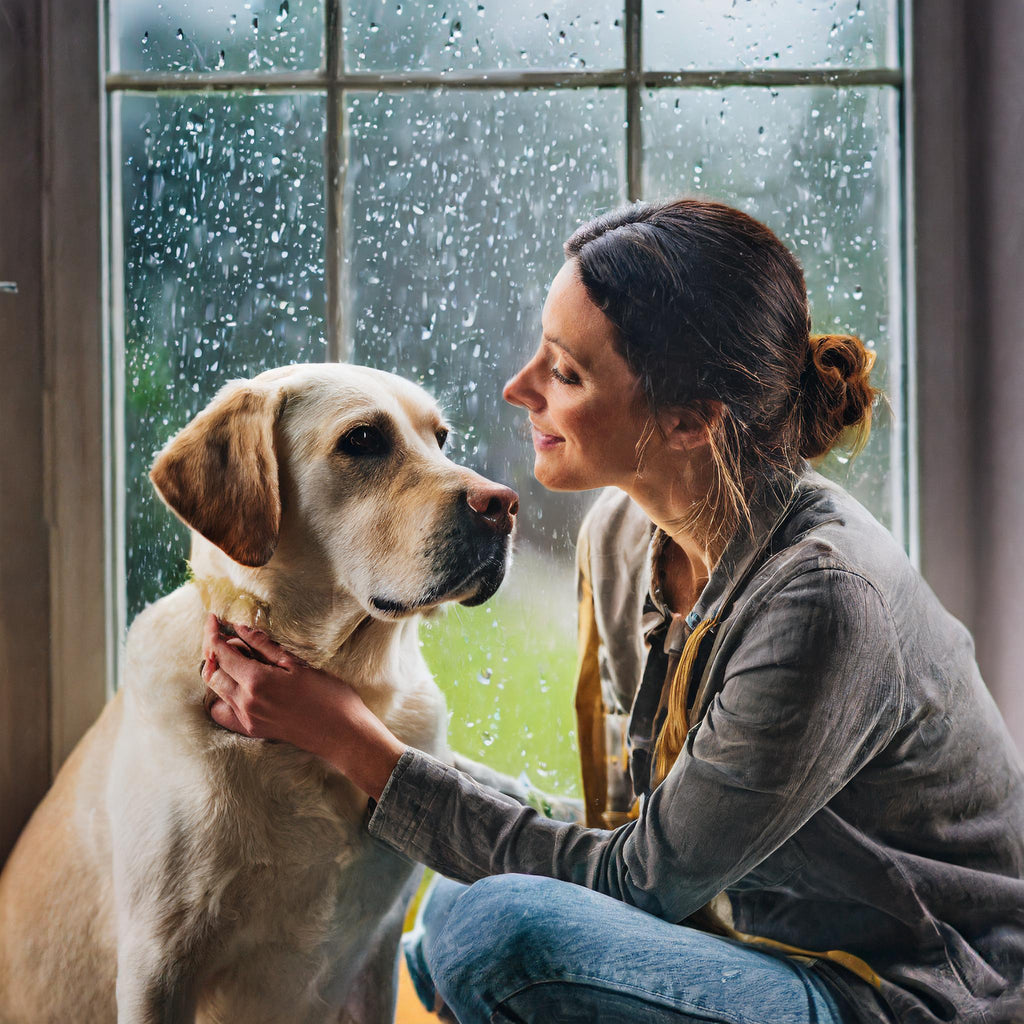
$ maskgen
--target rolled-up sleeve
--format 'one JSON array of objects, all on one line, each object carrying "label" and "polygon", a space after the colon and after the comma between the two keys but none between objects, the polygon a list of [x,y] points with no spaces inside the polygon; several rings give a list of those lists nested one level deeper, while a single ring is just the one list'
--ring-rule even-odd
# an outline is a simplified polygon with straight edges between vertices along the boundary
[{"label": "rolled-up sleeve", "polygon": [[400,851],[450,877],[470,882],[490,874],[514,872],[551,876],[589,887],[669,920],[680,921],[765,860],[846,785],[888,741],[896,730],[902,698],[902,674],[896,630],[885,602],[866,579],[847,569],[815,567],[798,573],[765,597],[747,602],[722,648],[722,685],[664,782],[645,801],[639,818],[611,832],[552,821],[422,753],[411,751],[402,756],[368,824],[371,833]]}]

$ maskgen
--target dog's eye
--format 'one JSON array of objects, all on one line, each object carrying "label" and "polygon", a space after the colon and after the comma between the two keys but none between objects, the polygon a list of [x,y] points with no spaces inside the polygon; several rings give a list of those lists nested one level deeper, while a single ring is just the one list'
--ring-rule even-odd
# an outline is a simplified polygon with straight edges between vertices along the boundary
[{"label": "dog's eye", "polygon": [[439,448],[443,449],[449,435],[449,432],[447,428],[439,428],[435,433],[435,435]]},{"label": "dog's eye", "polygon": [[388,450],[388,442],[386,436],[376,427],[368,425],[360,425],[349,430],[337,441],[336,450],[341,453],[353,456],[359,456],[382,455]]}]

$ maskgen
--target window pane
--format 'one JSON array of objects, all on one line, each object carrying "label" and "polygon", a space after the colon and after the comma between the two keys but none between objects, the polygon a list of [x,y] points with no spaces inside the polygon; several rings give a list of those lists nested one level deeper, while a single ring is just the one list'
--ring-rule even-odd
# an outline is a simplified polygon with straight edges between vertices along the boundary
[{"label": "window pane", "polygon": [[324,100],[318,95],[293,95],[261,98],[246,96],[124,97],[121,104],[124,278],[124,347],[125,557],[128,618],[182,581],[188,544],[185,531],[158,500],[146,476],[155,451],[229,380],[297,360],[318,360],[324,358],[323,169]]},{"label": "window pane", "polygon": [[347,0],[344,13],[345,63],[347,70],[398,71],[441,71],[481,69],[598,69],[623,66],[622,0],[598,0],[551,3],[546,0],[451,0],[390,2],[386,0]]},{"label": "window pane", "polygon": [[645,67],[655,70],[765,68],[797,68],[839,66],[862,67],[896,67],[898,37],[896,0],[717,0],[659,0],[644,5],[643,49]]},{"label": "window pane", "polygon": [[441,401],[457,429],[456,459],[517,488],[522,500],[516,560],[507,586],[481,610],[456,607],[424,627],[427,659],[454,710],[450,739],[455,749],[515,774],[526,767],[535,781],[562,792],[577,787],[578,767],[571,696],[575,658],[575,595],[572,554],[580,511],[588,498],[544,491],[532,478],[533,454],[522,411],[504,405],[500,386],[537,346],[546,287],[563,261],[561,244],[578,222],[624,199],[624,98],[620,92],[585,90],[568,92],[359,94],[349,97],[348,248],[351,269],[349,312],[355,359],[423,381]]},{"label": "window pane", "polygon": [[325,17],[321,0],[186,0],[165,0],[157,5],[147,0],[111,0],[113,32],[120,70],[173,72],[262,71],[317,68],[321,64]]},{"label": "window pane", "polygon": [[646,189],[649,196],[703,195],[735,205],[768,224],[803,262],[816,333],[856,333],[879,354],[872,380],[887,393],[892,410],[879,406],[869,446],[850,464],[830,455],[823,470],[848,488],[904,541],[903,356],[900,253],[898,98],[891,88],[850,89],[791,87],[775,90],[760,88],[665,90],[646,97],[644,111]]}]

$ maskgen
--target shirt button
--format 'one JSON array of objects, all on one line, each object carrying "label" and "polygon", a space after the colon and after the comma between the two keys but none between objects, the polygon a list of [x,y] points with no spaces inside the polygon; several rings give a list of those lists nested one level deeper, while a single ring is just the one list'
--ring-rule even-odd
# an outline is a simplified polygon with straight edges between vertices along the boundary
[{"label": "shirt button", "polygon": [[692,630],[701,622],[701,616],[694,610],[687,616],[686,621],[687,626]]}]

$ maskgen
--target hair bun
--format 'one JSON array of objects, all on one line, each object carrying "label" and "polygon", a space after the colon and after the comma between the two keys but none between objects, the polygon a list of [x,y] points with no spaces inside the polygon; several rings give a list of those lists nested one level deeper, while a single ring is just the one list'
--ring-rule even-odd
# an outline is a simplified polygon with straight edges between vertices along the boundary
[{"label": "hair bun", "polygon": [[806,366],[801,379],[802,424],[800,453],[804,458],[815,459],[823,456],[841,440],[856,453],[866,444],[870,430],[871,411],[877,393],[868,380],[877,354],[867,348],[859,338],[851,335],[811,335]]}]

